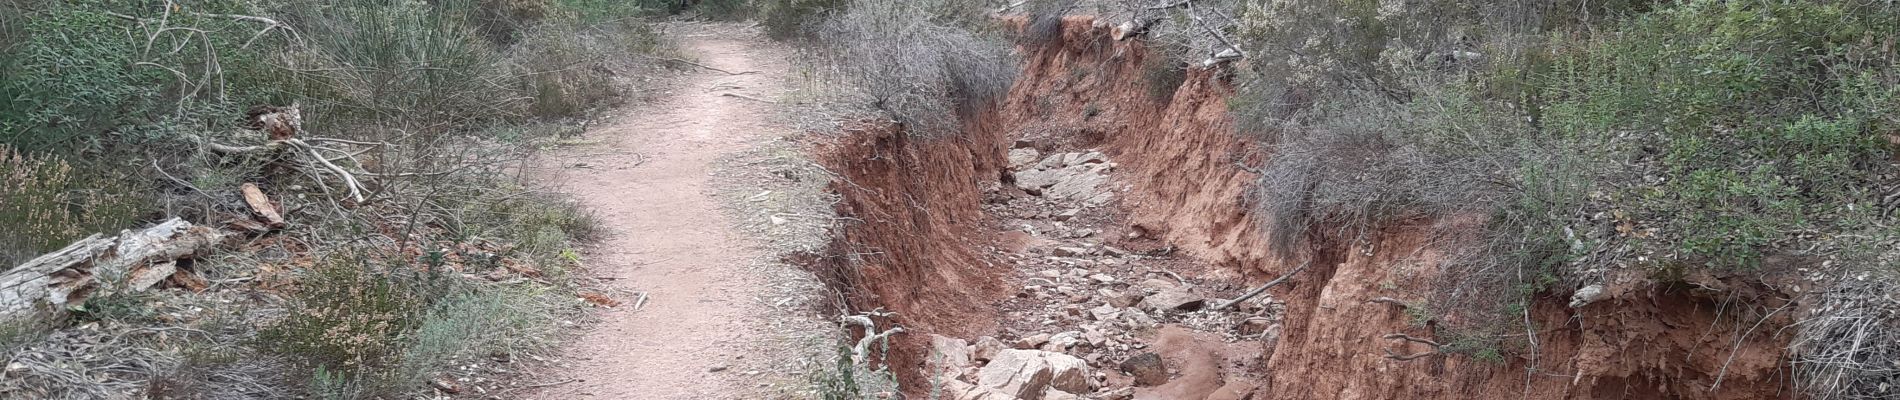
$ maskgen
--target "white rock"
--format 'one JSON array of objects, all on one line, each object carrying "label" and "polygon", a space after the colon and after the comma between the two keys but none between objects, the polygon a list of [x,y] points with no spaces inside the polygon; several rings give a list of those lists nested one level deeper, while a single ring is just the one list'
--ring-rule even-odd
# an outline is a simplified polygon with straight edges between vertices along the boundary
[{"label": "white rock", "polygon": [[961,377],[964,366],[971,364],[974,354],[974,350],[968,342],[962,339],[933,334],[929,336],[932,354],[929,355],[928,361],[934,374],[950,381]]},{"label": "white rock", "polygon": [[979,388],[1024,399],[1038,399],[1050,388],[1072,393],[1089,392],[1091,388],[1086,362],[1081,359],[1064,354],[1037,350],[1003,350],[978,372],[977,384]]},{"label": "white rock", "polygon": [[1592,284],[1579,289],[1573,295],[1568,307],[1575,308],[1580,308],[1601,299],[1604,294],[1604,287],[1600,284]]},{"label": "white rock", "polygon": [[1008,151],[1008,159],[1011,170],[1019,170],[1035,163],[1040,157],[1040,153],[1032,148],[1019,148]]}]

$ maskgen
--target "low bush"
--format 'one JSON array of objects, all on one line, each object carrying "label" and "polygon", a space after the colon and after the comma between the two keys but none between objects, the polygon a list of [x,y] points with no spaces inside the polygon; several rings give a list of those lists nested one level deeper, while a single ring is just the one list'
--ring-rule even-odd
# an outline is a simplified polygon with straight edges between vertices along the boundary
[{"label": "low bush", "polygon": [[821,51],[830,61],[828,67],[859,92],[874,108],[887,112],[911,132],[924,135],[949,135],[961,129],[960,122],[998,99],[1013,84],[1017,70],[1012,47],[998,35],[981,33],[967,26],[939,21],[967,21],[966,7],[950,3],[930,1],[916,2],[881,0],[856,1],[845,11],[824,24],[818,35]]},{"label": "low bush", "polygon": [[[1538,296],[1580,285],[1604,265],[1634,265],[1662,282],[1678,279],[1689,271],[1730,272],[1752,268],[1772,253],[1873,260],[1890,251],[1842,244],[1855,238],[1894,239],[1893,232],[1865,227],[1890,225],[1889,196],[1877,188],[1893,186],[1892,147],[1885,138],[1900,128],[1891,112],[1900,96],[1890,44],[1900,11],[1889,5],[1816,2],[1765,3],[1698,1],[1662,4],[1619,2],[1589,4],[1555,1],[1508,4],[1425,2],[1393,8],[1371,3],[1284,2],[1244,9],[1235,31],[1249,44],[1251,62],[1231,107],[1242,129],[1257,135],[1276,152],[1263,168],[1261,203],[1277,248],[1288,251],[1321,222],[1373,230],[1378,222],[1451,215],[1486,216],[1488,228],[1482,237],[1449,244],[1465,251],[1448,261],[1428,305],[1448,334],[1465,338],[1505,338],[1526,329],[1516,317]],[[1881,263],[1839,264],[1844,271],[1892,269]],[[1870,380],[1855,385],[1814,383],[1812,387],[1868,387]],[[1525,349],[1505,343],[1475,348]],[[1830,335],[1852,330],[1831,324]]]},{"label": "low bush", "polygon": [[838,13],[842,12],[850,6],[852,0],[774,0],[765,2],[761,7],[761,25],[765,27],[767,36],[777,40],[790,40],[807,39],[816,35],[818,27]]}]

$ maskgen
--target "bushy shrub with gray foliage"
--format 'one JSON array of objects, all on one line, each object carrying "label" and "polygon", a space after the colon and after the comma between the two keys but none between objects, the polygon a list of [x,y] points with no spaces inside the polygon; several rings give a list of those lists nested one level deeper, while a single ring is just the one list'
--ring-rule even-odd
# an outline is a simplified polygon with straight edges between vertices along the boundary
[{"label": "bushy shrub with gray foliage", "polygon": [[868,0],[856,2],[824,24],[818,35],[822,54],[829,59],[829,68],[853,86],[875,108],[888,113],[913,133],[932,135],[948,134],[958,130],[962,120],[1006,93],[1018,72],[1016,57],[1009,43],[994,35],[981,34],[966,27],[943,22],[942,11],[957,8],[947,0],[925,1]]}]

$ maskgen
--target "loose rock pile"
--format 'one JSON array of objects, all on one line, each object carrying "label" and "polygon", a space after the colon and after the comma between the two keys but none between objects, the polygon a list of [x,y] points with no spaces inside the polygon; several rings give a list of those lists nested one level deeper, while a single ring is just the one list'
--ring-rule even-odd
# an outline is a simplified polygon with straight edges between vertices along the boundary
[{"label": "loose rock pile", "polygon": [[1168,270],[1194,263],[1163,251],[1135,252],[1110,244],[1142,234],[1135,228],[1129,236],[1106,238],[1103,231],[1120,226],[1111,204],[1118,189],[1110,179],[1116,165],[1098,151],[1042,153],[1029,147],[1009,151],[1014,186],[991,188],[986,209],[1003,220],[1002,229],[1023,232],[1021,246],[995,250],[995,258],[1018,266],[1020,291],[999,305],[1005,314],[1002,333],[969,340],[934,335],[928,371],[945,398],[994,400],[1131,399],[1139,392],[1169,384],[1181,372],[1155,345],[1155,332],[1169,325],[1212,334],[1229,342],[1269,339],[1277,335],[1280,305],[1265,297],[1225,311],[1206,310],[1212,305],[1226,302],[1217,294],[1238,294],[1240,288],[1219,282],[1195,282]]}]

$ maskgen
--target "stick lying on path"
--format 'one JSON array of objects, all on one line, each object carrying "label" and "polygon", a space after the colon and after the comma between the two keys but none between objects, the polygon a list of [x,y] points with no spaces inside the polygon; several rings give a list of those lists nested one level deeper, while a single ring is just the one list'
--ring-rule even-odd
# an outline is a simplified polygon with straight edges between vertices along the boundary
[{"label": "stick lying on path", "polygon": [[1289,272],[1257,288],[1251,290],[1245,294],[1233,300],[1220,305],[1214,308],[1216,311],[1228,309],[1240,303],[1248,300],[1259,295],[1268,289],[1282,283],[1292,276],[1298,273],[1304,269],[1310,264],[1310,259]]}]

